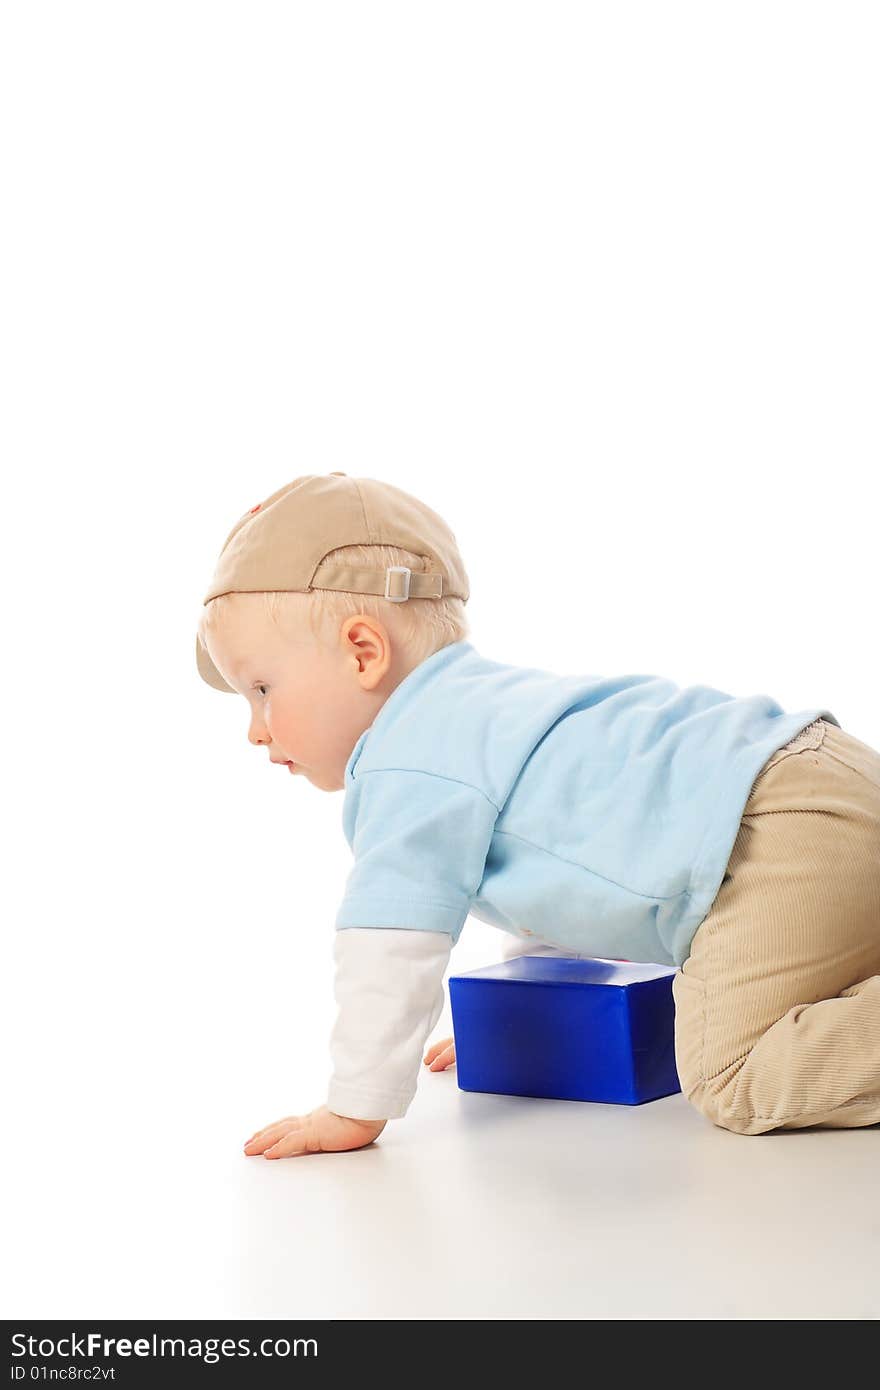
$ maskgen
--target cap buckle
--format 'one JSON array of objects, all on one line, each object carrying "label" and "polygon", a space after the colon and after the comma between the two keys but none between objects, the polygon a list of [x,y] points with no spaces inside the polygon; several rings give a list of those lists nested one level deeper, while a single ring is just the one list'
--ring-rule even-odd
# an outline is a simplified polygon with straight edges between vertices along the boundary
[{"label": "cap buckle", "polygon": [[[411,569],[405,566],[391,566],[386,568],[384,597],[392,602],[402,602],[408,600],[410,591]],[[390,594],[391,574],[400,574],[405,576],[404,589],[403,593]],[[395,588],[400,587],[396,583]]]}]

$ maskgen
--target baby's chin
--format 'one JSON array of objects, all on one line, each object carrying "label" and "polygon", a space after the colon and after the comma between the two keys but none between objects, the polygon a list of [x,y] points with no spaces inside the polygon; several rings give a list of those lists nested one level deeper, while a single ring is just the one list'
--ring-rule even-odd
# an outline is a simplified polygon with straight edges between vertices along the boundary
[{"label": "baby's chin", "polygon": [[331,792],[345,790],[344,775],[341,779],[331,774],[323,774],[307,767],[300,767],[297,774],[306,777],[315,788],[322,791]]}]

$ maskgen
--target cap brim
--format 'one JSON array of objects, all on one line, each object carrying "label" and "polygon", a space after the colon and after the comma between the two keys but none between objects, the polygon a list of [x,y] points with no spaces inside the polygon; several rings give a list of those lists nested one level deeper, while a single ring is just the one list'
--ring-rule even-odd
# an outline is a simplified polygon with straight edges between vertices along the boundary
[{"label": "cap brim", "polygon": [[217,670],[203,646],[197,633],[196,638],[196,655],[198,671],[203,680],[215,689],[228,693],[236,693],[232,687],[226,682]]}]

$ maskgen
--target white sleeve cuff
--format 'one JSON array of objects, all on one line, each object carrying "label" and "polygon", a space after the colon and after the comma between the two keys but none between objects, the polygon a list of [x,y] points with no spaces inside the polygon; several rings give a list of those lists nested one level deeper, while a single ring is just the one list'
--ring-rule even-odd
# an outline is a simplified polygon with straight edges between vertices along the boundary
[{"label": "white sleeve cuff", "polygon": [[380,1120],[403,1117],[415,1094],[424,1045],[443,1008],[443,979],[453,944],[449,932],[387,927],[367,928],[337,928],[334,942],[335,996],[339,1007],[330,1042],[333,1073],[328,1088],[328,1109],[351,1118]]}]

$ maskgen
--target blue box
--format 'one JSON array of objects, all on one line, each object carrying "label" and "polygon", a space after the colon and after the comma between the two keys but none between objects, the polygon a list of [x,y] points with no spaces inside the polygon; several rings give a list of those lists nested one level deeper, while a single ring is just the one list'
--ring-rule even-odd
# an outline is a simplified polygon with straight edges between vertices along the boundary
[{"label": "blue box", "polygon": [[674,1052],[673,967],[602,960],[535,956],[523,956],[449,978],[458,1086],[467,1091],[635,1105],[680,1091]]}]

